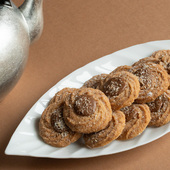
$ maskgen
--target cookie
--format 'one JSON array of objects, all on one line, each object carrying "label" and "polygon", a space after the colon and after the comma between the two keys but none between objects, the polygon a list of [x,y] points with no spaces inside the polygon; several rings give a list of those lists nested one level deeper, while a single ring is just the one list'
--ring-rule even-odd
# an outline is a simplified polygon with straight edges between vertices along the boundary
[{"label": "cookie", "polygon": [[74,88],[63,88],[63,89],[57,92],[54,97],[50,100],[49,105],[55,102],[57,102],[60,101],[58,102],[65,100],[65,98],[69,95],[74,91],[78,89]]},{"label": "cookie", "polygon": [[122,66],[120,66],[116,68],[116,69],[111,72],[111,74],[116,72],[125,71],[129,71],[132,67],[133,66],[124,65]]},{"label": "cookie", "polygon": [[41,117],[39,124],[39,134],[44,141],[46,143],[53,146],[58,147],[63,147],[67,146],[72,143],[78,140],[81,136],[81,134],[79,133],[73,132],[65,123],[63,117],[63,106],[64,108],[63,102],[56,102],[58,103],[53,103],[48,106],[44,111]]},{"label": "cookie", "polygon": [[125,127],[122,133],[118,138],[120,140],[124,140],[131,139],[137,136],[143,132],[149,123],[151,118],[150,113],[149,107],[145,104],[132,104],[131,106],[127,106],[127,107],[121,109],[121,110],[125,115],[126,120]]},{"label": "cookie", "polygon": [[168,73],[169,75],[170,73],[170,50],[160,50],[155,52],[154,52],[151,57],[152,57],[159,60],[161,65],[163,66]]},{"label": "cookie", "polygon": [[119,111],[114,111],[112,115],[112,120],[111,120],[106,128],[98,132],[93,133],[89,134],[84,134],[83,138],[85,142],[85,145],[89,148],[95,148],[104,146],[108,144],[119,137],[119,136],[122,132],[124,128],[125,124],[125,116],[123,112]]},{"label": "cookie", "polygon": [[169,90],[170,88],[170,50],[161,50],[154,52],[151,57],[152,57],[159,60],[161,65],[162,65],[167,72],[169,76],[168,75],[169,83]]},{"label": "cookie", "polygon": [[101,84],[102,80],[106,78],[107,74],[102,74],[94,76],[83,84],[82,88],[90,88],[99,89],[99,88]]},{"label": "cookie", "polygon": [[[167,72],[168,74],[169,87],[168,87],[170,90],[170,56],[169,54],[165,55],[164,52],[166,52],[164,49],[163,51],[159,51],[154,53],[153,54],[152,56],[141,59],[137,62],[132,65],[133,66],[143,63],[147,63],[149,62],[162,65]],[[170,50],[166,50],[169,51],[170,53]]]},{"label": "cookie", "polygon": [[140,87],[138,79],[135,75],[126,71],[119,71],[121,72],[117,72],[109,74],[104,80],[100,89],[104,92],[107,97],[109,98],[111,105],[113,111],[118,110],[126,106],[127,106],[131,105],[138,96],[139,94]]},{"label": "cookie", "polygon": [[133,64],[132,67],[133,67],[142,63],[151,63],[160,64],[160,60],[156,59],[158,58],[148,57],[144,57],[146,58],[143,58]]},{"label": "cookie", "polygon": [[112,118],[112,112],[109,100],[105,95],[104,93],[97,89],[87,88],[83,88],[79,90],[72,93],[70,98],[67,99],[66,102],[63,114],[65,122],[73,131],[80,133],[91,133],[99,131],[105,128],[108,124]]},{"label": "cookie", "polygon": [[140,90],[138,98],[134,101],[137,103],[145,103],[153,101],[160,95],[167,91],[169,84],[168,79],[168,75],[164,68],[159,64],[148,62],[144,63],[142,62],[138,64],[135,64],[129,71],[138,77],[140,84]]},{"label": "cookie", "polygon": [[170,90],[167,90],[167,92],[165,92],[160,96],[155,99],[155,101],[154,101],[146,104],[149,106],[151,113],[151,120],[149,124],[149,126],[159,126],[157,127],[167,124],[170,120]]}]

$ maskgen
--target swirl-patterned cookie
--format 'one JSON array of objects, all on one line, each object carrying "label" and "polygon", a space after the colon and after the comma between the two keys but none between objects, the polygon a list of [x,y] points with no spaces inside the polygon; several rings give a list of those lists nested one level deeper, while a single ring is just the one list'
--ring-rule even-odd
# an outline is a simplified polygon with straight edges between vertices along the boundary
[{"label": "swirl-patterned cookie", "polygon": [[151,57],[158,59],[161,63],[160,63],[165,69],[168,73],[169,75],[170,73],[170,50],[158,50],[160,51],[155,51],[157,52],[153,53]]},{"label": "swirl-patterned cookie", "polygon": [[167,72],[169,76],[168,75],[169,83],[169,90],[170,88],[170,50],[161,50],[154,52],[151,57],[152,57],[159,60],[161,65],[162,65]]},{"label": "swirl-patterned cookie", "polygon": [[120,66],[113,70],[110,74],[117,72],[124,71],[129,71],[132,67],[133,66],[124,65],[122,66]]},{"label": "swirl-patterned cookie", "polygon": [[148,57],[144,57],[146,58],[143,58],[133,64],[132,67],[133,67],[142,63],[151,63],[160,64],[160,60],[156,59],[158,58]]},{"label": "swirl-patterned cookie", "polygon": [[131,139],[137,136],[143,132],[149,123],[151,118],[150,113],[149,107],[145,104],[132,104],[131,106],[127,106],[127,107],[121,109],[121,110],[125,115],[126,120],[125,127],[121,135],[120,135],[118,139],[120,140],[124,140]]},{"label": "swirl-patterned cookie", "polygon": [[125,116],[123,112],[119,111],[114,111],[112,115],[112,120],[111,120],[106,128],[98,132],[93,133],[89,134],[84,134],[83,138],[87,147],[92,148],[100,147],[104,146],[108,144],[119,137],[123,130],[125,125]]},{"label": "swirl-patterned cookie", "polygon": [[63,147],[67,146],[72,143],[78,140],[81,136],[81,134],[79,133],[73,132],[65,123],[63,117],[63,106],[64,108],[63,102],[60,101],[60,102],[50,104],[44,111],[41,117],[39,124],[39,133],[42,138],[44,141],[46,143],[53,146],[58,147]]},{"label": "swirl-patterned cookie", "polygon": [[151,120],[149,124],[149,126],[161,126],[167,124],[170,120],[170,90],[166,91],[168,92],[165,92],[160,96],[156,98],[153,102],[147,103],[148,107],[149,106],[151,113]]},{"label": "swirl-patterned cookie", "polygon": [[81,89],[72,93],[70,97],[66,101],[66,105],[65,105],[63,114],[65,122],[73,131],[80,133],[91,133],[99,131],[103,129],[107,126],[110,121],[112,117],[112,112],[109,100],[105,95],[104,93],[97,89],[87,88],[81,88]]},{"label": "swirl-patterned cookie", "polygon": [[107,74],[102,74],[94,76],[83,84],[82,88],[90,88],[99,89],[99,88],[101,85],[102,80],[106,78]]},{"label": "swirl-patterned cookie", "polygon": [[164,68],[159,64],[157,64],[149,62],[145,63],[141,62],[141,63],[134,65],[130,71],[132,73],[138,77],[140,84],[140,90],[138,98],[134,101],[137,103],[145,103],[153,101],[160,95],[164,92],[167,91],[169,84],[168,79],[168,75]]},{"label": "swirl-patterned cookie", "polygon": [[168,74],[169,88],[170,90],[170,57],[169,53],[170,55],[170,50],[163,50],[153,53],[153,55],[152,56],[141,59],[133,64],[132,66],[138,65],[142,63],[148,63],[148,62],[162,65],[167,72]]},{"label": "swirl-patterned cookie", "polygon": [[115,72],[110,74],[104,79],[102,87],[100,88],[110,100],[111,106],[113,111],[118,110],[126,106],[127,106],[131,105],[138,96],[139,95],[140,85],[137,77],[131,73],[130,73],[126,71],[122,71],[118,72]]},{"label": "swirl-patterned cookie", "polygon": [[54,97],[50,100],[49,105],[55,102],[60,102],[60,101],[64,102],[66,97],[72,93],[74,91],[78,89],[75,88],[63,88],[63,89],[57,92]]}]

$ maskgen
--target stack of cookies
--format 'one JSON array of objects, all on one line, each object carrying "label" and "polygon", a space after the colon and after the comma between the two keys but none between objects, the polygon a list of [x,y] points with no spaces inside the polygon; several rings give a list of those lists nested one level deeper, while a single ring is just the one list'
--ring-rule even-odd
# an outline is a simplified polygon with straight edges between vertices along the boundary
[{"label": "stack of cookies", "polygon": [[80,89],[72,88],[65,88],[55,94],[49,103],[48,107],[44,111],[41,117],[39,125],[39,134],[46,143],[56,147],[64,147],[76,141],[81,137],[83,137],[84,142],[87,147],[92,148],[100,147],[109,144],[115,139],[124,140],[132,139],[140,134],[145,130],[147,126],[154,126],[158,127],[164,125],[170,121],[170,89],[170,64],[170,50],[163,50],[155,52],[152,56],[140,60],[131,66],[121,66],[112,71],[110,74],[105,74],[97,75],[86,81]]}]

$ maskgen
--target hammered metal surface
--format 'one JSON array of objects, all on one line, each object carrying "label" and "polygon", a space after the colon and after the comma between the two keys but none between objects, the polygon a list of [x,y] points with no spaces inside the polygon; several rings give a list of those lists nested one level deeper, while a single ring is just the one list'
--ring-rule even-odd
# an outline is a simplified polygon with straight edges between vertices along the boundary
[{"label": "hammered metal surface", "polygon": [[11,1],[4,1],[4,6],[1,2],[0,7],[0,100],[2,100],[10,91],[15,85],[21,76],[25,66],[27,60],[29,49],[30,43],[39,37],[42,31],[43,24],[42,9],[42,0],[26,0],[23,4],[19,10]]}]

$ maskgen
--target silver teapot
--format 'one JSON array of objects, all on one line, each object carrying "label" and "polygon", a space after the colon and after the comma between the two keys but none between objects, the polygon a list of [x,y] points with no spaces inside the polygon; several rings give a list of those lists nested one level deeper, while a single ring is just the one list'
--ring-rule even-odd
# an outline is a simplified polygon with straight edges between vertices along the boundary
[{"label": "silver teapot", "polygon": [[2,100],[10,91],[15,85],[21,76],[25,66],[27,60],[29,49],[30,44],[34,41],[39,38],[42,32],[43,26],[43,19],[42,8],[43,0],[25,0],[23,4],[19,8],[15,6],[11,0],[0,0],[0,100]]}]

